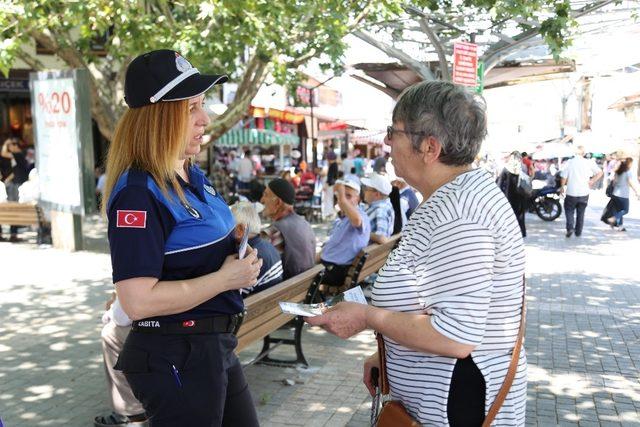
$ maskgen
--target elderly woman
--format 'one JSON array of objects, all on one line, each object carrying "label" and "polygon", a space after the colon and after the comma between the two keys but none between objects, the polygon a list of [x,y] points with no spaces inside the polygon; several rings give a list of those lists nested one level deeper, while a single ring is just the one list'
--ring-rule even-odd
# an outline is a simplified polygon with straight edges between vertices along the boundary
[{"label": "elderly woman", "polygon": [[[486,171],[471,166],[486,134],[485,107],[475,96],[461,88],[445,82],[424,82],[408,88],[401,96],[393,111],[393,126],[388,127],[386,142],[390,147],[396,174],[423,194],[424,201],[413,213],[402,233],[402,239],[381,270],[373,288],[372,306],[353,303],[339,303],[321,316],[306,319],[310,324],[320,326],[344,339],[368,328],[383,334],[386,346],[386,368],[392,399],[399,400],[410,414],[423,425],[444,426],[480,426],[503,383],[517,339],[521,317],[525,258],[521,233],[513,211],[505,197]],[[526,390],[526,357],[521,350],[514,380],[506,399],[495,420],[495,425],[524,425]],[[374,353],[364,364],[364,382],[372,394],[371,369],[378,366],[378,356]]]}]

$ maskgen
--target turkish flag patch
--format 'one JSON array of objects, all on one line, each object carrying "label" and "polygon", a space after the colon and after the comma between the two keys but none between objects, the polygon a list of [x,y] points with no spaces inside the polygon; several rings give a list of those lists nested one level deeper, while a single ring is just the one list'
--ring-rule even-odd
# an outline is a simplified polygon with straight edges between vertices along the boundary
[{"label": "turkish flag patch", "polygon": [[117,228],[146,228],[146,219],[147,213],[146,211],[126,210],[117,210]]}]

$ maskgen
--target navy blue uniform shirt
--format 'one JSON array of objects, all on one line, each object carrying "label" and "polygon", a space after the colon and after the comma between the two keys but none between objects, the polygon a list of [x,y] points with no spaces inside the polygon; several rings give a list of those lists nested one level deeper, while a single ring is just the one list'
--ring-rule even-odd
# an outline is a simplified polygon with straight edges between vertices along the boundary
[{"label": "navy blue uniform shirt", "polygon": [[[131,169],[122,174],[114,188],[108,204],[108,236],[110,244],[114,283],[136,277],[153,277],[163,281],[191,279],[219,270],[227,256],[236,252],[236,245],[233,236],[235,222],[231,212],[224,200],[212,187],[202,172],[196,167],[190,167],[189,172],[189,184],[179,179],[188,204],[183,204],[171,188],[169,194],[173,197],[167,198],[147,172]],[[243,300],[238,290],[224,292],[186,312],[167,316],[154,317],[153,320],[177,321],[192,320],[223,314],[234,314],[243,311]]]}]

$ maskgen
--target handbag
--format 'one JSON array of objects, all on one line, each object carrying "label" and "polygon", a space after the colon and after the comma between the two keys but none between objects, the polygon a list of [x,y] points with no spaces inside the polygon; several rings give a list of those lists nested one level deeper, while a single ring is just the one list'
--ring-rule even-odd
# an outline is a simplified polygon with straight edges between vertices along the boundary
[{"label": "handbag", "polygon": [[606,196],[610,198],[613,196],[613,193],[615,189],[615,179],[612,179],[608,184],[605,191]]},{"label": "handbag", "polygon": [[[420,425],[406,410],[400,401],[394,400],[390,400],[383,403],[380,411],[378,414],[380,394],[385,395],[389,395],[389,386],[386,371],[386,360],[384,339],[381,334],[376,333],[380,366],[380,383],[372,405],[372,410],[371,425],[377,427],[419,427]],[[497,415],[509,392],[516,373],[521,349],[524,338],[526,311],[525,293],[526,289],[526,283],[523,275],[523,295],[521,317],[517,339],[512,353],[512,357],[504,381],[495,398],[483,422],[482,427],[489,427]]]}]

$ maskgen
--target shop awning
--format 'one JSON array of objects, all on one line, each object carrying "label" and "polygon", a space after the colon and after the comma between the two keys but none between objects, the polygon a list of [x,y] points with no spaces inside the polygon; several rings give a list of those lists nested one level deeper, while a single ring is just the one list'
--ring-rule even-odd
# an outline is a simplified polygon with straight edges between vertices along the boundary
[{"label": "shop awning", "polygon": [[219,146],[236,147],[246,145],[290,145],[293,147],[298,147],[300,139],[297,135],[289,134],[283,134],[272,130],[264,129],[235,129],[229,131],[216,140],[214,145]]},{"label": "shop awning", "polygon": [[358,129],[353,132],[349,140],[354,144],[360,144],[383,145],[384,143],[384,139],[386,135],[386,131],[382,130],[362,130]]}]

